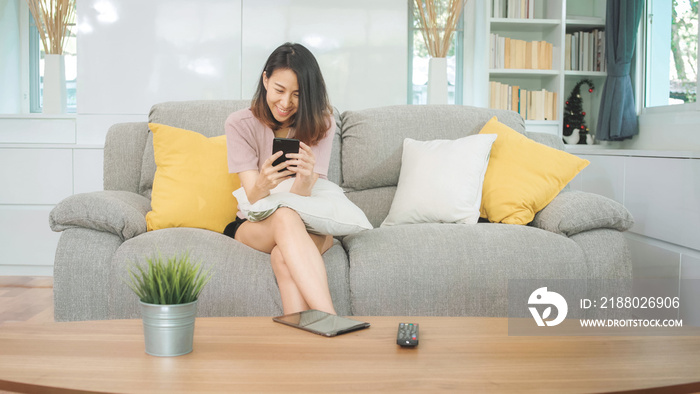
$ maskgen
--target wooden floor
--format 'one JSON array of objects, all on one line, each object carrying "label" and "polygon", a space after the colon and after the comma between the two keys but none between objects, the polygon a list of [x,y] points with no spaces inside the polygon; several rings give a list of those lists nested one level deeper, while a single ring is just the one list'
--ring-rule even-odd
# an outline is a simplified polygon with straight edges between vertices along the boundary
[{"label": "wooden floor", "polygon": [[[53,277],[47,277],[0,276],[0,326],[12,322],[31,322],[40,323],[53,321]],[[0,394],[11,394],[15,392],[0,390]]]},{"label": "wooden floor", "polygon": [[53,321],[53,277],[48,277],[0,276],[0,325],[10,322],[49,322]]}]

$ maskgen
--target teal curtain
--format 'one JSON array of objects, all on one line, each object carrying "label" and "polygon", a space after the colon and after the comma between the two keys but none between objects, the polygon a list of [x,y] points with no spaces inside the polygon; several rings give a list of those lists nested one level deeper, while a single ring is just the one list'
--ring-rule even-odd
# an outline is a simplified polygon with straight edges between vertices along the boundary
[{"label": "teal curtain", "polygon": [[638,27],[643,8],[643,0],[608,0],[606,14],[606,30],[605,34],[607,77],[603,88],[596,134],[597,140],[612,141],[619,141],[631,138],[638,133],[638,123],[630,74],[630,64],[634,51]]}]

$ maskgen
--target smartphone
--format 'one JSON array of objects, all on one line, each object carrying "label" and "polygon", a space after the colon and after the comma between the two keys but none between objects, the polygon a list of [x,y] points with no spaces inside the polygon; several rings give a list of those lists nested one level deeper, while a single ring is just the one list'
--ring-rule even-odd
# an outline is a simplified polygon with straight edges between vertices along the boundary
[{"label": "smartphone", "polygon": [[300,143],[299,139],[279,138],[274,138],[273,142],[272,155],[279,151],[284,153],[272,163],[273,167],[278,165],[288,160],[285,154],[292,153],[299,153]]},{"label": "smartphone", "polygon": [[273,317],[273,321],[284,324],[320,335],[330,337],[369,327],[370,323],[360,321],[327,313],[322,311],[312,309],[283,316]]}]

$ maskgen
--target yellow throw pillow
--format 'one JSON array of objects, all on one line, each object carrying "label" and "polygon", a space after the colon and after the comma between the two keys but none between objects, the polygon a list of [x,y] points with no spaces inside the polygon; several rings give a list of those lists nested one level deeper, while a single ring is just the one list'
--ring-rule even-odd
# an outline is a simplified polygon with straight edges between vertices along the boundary
[{"label": "yellow throw pillow", "polygon": [[228,172],[226,139],[224,135],[216,137],[208,138],[196,132],[149,122],[149,127],[153,134],[154,155],[157,168],[154,178],[151,199],[151,211],[147,213],[146,218],[148,231],[174,227],[189,227],[206,229],[222,233],[228,223],[235,219],[237,212],[237,202],[231,193],[240,187],[240,181],[237,175]]},{"label": "yellow throw pillow", "polygon": [[549,204],[568,183],[590,162],[560,150],[535,142],[498,121],[495,116],[481,129],[480,134],[497,134],[498,136],[492,147],[490,159],[484,180],[480,216],[494,222],[525,225],[532,221],[536,213]]}]

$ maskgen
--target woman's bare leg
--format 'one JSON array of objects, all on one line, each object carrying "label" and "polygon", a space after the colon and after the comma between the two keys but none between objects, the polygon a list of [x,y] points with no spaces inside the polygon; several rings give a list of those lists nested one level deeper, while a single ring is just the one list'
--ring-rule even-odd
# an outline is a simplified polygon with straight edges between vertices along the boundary
[{"label": "woman's bare leg", "polygon": [[[284,314],[289,314],[310,309],[303,297],[291,275],[281,252],[276,245],[271,252],[271,261],[273,270],[276,277],[282,300]],[[325,253],[333,244],[333,236],[309,234],[319,250],[321,254]]]},{"label": "woman's bare leg", "polygon": [[[285,310],[299,307],[298,299],[293,288],[288,285],[286,279],[291,277],[299,293],[309,307],[335,314],[329,289],[325,267],[321,253],[332,245],[332,239],[328,236],[314,236],[307,233],[305,226],[298,214],[289,208],[281,208],[268,218],[260,222],[245,222],[239,228],[236,234],[236,239],[245,244],[256,249],[272,255],[273,249],[278,249],[274,256],[273,269],[279,282],[278,271],[284,283],[280,288],[281,293],[285,287],[285,295],[292,303],[288,309],[283,296],[283,306]],[[282,269],[282,265],[286,266],[286,270]]]},{"label": "woman's bare leg", "polygon": [[272,268],[275,275],[280,292],[283,308],[283,314],[289,314],[310,309],[303,297],[291,275],[281,252],[276,245],[271,252],[271,258]]}]

